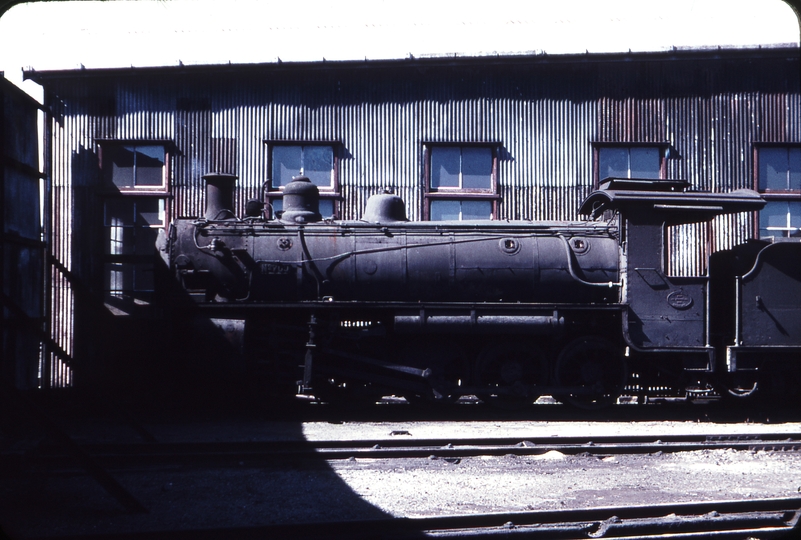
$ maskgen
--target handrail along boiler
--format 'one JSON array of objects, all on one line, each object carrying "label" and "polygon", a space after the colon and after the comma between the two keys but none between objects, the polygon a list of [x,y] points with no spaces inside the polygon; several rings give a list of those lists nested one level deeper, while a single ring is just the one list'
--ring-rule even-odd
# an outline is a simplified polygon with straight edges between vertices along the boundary
[{"label": "handrail along boiler", "polygon": [[765,202],[752,190],[717,193],[694,192],[685,181],[608,179],[580,205],[583,221],[468,221],[410,222],[402,199],[388,192],[372,196],[361,220],[337,221],[320,217],[318,189],[306,177],[297,177],[284,188],[284,212],[268,220],[259,201],[249,201],[245,218],[231,211],[235,176],[207,174],[207,210],[204,218],[176,219],[158,245],[181,294],[194,300],[194,316],[237,321],[248,359],[278,379],[280,373],[321,399],[369,399],[392,394],[414,399],[450,400],[468,394],[502,406],[533,402],[540,395],[550,395],[582,407],[598,407],[614,402],[622,392],[673,392],[680,395],[717,386],[740,396],[754,389],[766,349],[786,366],[797,367],[793,360],[801,346],[801,243],[754,241],[714,254],[704,277],[674,277],[666,270],[669,226],[707,222],[719,215],[759,210]]}]

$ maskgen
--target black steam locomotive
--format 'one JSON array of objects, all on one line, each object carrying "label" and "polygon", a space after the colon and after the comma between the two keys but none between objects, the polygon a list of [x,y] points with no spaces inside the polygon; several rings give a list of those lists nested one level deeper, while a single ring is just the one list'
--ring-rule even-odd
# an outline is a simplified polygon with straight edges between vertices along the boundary
[{"label": "black steam locomotive", "polygon": [[544,394],[589,409],[615,402],[622,393],[644,396],[718,392],[750,395],[769,366],[798,370],[801,355],[801,243],[753,241],[710,256],[706,276],[672,277],[667,269],[669,227],[708,221],[721,214],[756,211],[765,204],[756,192],[744,190],[721,194],[689,191],[686,181],[608,179],[582,203],[579,212],[588,219],[575,222],[486,221],[409,222],[402,199],[387,192],[371,197],[360,221],[322,220],[317,189],[305,176],[294,179],[284,190],[284,211],[274,219],[265,219],[263,203],[250,201],[244,218],[232,214],[233,175],[207,175],[207,212],[204,218],[175,220],[159,247],[182,294],[194,300],[195,315],[215,321],[240,347],[249,362],[321,399],[375,400],[385,395],[446,401],[470,394],[504,407],[531,403]]}]

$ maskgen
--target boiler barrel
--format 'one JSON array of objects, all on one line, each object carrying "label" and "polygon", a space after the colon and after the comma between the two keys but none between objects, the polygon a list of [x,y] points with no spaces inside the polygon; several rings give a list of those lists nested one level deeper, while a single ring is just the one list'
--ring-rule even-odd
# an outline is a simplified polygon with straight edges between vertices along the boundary
[{"label": "boiler barrel", "polygon": [[[370,234],[341,234],[329,227],[322,227],[296,235],[259,236],[252,241],[252,258],[257,264],[249,282],[253,285],[251,299],[311,300],[324,297],[339,301],[560,302],[600,302],[617,301],[617,289],[602,286],[618,280],[618,247],[616,239],[602,236],[582,237],[578,243],[562,237],[496,233],[444,232],[420,232],[403,228]],[[587,286],[587,281],[600,286]]]}]

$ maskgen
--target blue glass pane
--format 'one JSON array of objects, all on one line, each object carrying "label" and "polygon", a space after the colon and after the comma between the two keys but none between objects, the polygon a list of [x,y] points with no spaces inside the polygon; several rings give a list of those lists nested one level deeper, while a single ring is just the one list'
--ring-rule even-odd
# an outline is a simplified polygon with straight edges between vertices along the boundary
[{"label": "blue glass pane", "polygon": [[303,172],[316,186],[329,188],[333,186],[333,148],[329,146],[305,146],[303,149]]},{"label": "blue glass pane", "polygon": [[801,189],[801,148],[789,148],[789,189],[797,191]]},{"label": "blue glass pane", "polygon": [[321,199],[319,202],[319,211],[323,218],[330,218],[334,216],[334,200],[330,199]]},{"label": "blue glass pane", "polygon": [[117,146],[112,147],[104,148],[105,155],[109,156],[108,164],[111,180],[114,185],[118,187],[134,187],[133,173],[134,167],[134,151],[133,147]]},{"label": "blue glass pane", "polygon": [[154,291],[154,270],[152,264],[137,264],[134,266],[133,281],[133,289],[136,291]]},{"label": "blue glass pane", "polygon": [[475,189],[490,190],[492,186],[492,152],[490,148],[477,148],[467,147],[462,149],[462,187],[465,189]]},{"label": "blue glass pane", "polygon": [[105,202],[104,209],[105,210],[104,223],[107,226],[116,226],[129,227],[134,225],[135,221],[135,199],[110,199]]},{"label": "blue glass pane", "polygon": [[135,146],[135,184],[138,186],[161,186],[164,184],[165,156],[164,148],[161,146]]},{"label": "blue glass pane", "polygon": [[274,146],[272,156],[273,161],[272,172],[272,188],[282,187],[289,183],[293,177],[298,176],[302,168],[302,146]]},{"label": "blue glass pane", "polygon": [[133,287],[133,269],[130,265],[119,263],[110,263],[104,265],[105,282],[106,290],[113,294],[121,294],[125,291],[130,291]]},{"label": "blue glass pane", "polygon": [[788,208],[790,219],[790,226],[794,228],[801,228],[801,202],[788,202]]},{"label": "blue glass pane", "polygon": [[432,201],[431,203],[430,210],[431,220],[434,221],[459,220],[460,216],[460,205],[459,201]]},{"label": "blue glass pane", "polygon": [[[130,255],[135,253],[135,230],[133,227],[113,226],[105,227],[105,253],[111,255]],[[151,243],[151,248],[154,246]]]},{"label": "blue glass pane", "polygon": [[431,189],[448,188],[459,188],[460,150],[454,147],[433,147],[431,151]]},{"label": "blue glass pane", "polygon": [[759,150],[758,160],[759,162],[759,191],[772,190],[786,190],[788,181],[788,152],[786,148],[763,148]]},{"label": "blue glass pane", "polygon": [[164,226],[164,199],[156,198],[139,198],[136,203],[136,217],[137,225],[144,226]]},{"label": "blue glass pane", "polygon": [[625,178],[629,177],[628,148],[601,148],[599,151],[599,181],[609,177]]},{"label": "blue glass pane", "polygon": [[158,228],[142,227],[135,228],[135,237],[133,249],[133,253],[140,255],[150,255],[154,253],[155,245],[158,235]]},{"label": "blue glass pane", "polygon": [[275,217],[277,213],[283,212],[283,199],[281,198],[270,199],[270,205],[272,208],[272,216]]},{"label": "blue glass pane", "polygon": [[660,176],[660,153],[658,148],[630,148],[630,166],[631,170],[630,177],[633,178],[658,179]]},{"label": "blue glass pane", "polygon": [[769,202],[760,212],[759,218],[760,226],[760,237],[775,236],[784,236],[788,225],[788,215],[789,207],[787,202],[781,201],[777,202]]},{"label": "blue glass pane", "polygon": [[492,219],[492,201],[461,201],[461,220],[477,220]]}]

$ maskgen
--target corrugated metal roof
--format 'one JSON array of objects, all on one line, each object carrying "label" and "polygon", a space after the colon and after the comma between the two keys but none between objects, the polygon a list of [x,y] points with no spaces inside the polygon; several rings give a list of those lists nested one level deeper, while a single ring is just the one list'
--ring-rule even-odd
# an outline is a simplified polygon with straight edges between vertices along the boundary
[{"label": "corrugated metal roof", "polygon": [[[598,54],[582,53],[569,55],[529,54],[513,54],[509,55],[495,54],[491,56],[473,57],[454,55],[418,58],[411,56],[401,59],[312,62],[272,62],[241,64],[220,64],[176,65],[89,69],[82,67],[74,69],[39,70],[32,68],[23,70],[23,77],[38,82],[44,80],[127,76],[136,77],[175,73],[196,74],[213,73],[219,77],[229,73],[238,75],[246,73],[272,73],[317,70],[351,70],[385,68],[413,68],[424,69],[448,66],[467,66],[474,65],[483,67],[497,65],[561,64],[595,62],[612,62],[655,61],[661,63],[674,60],[683,61],[695,59],[738,59],[747,58],[758,62],[761,58],[798,57],[801,53],[801,48],[794,45],[787,47],[770,47],[727,49],[720,48],[702,49],[679,49],[656,52],[633,52]],[[609,83],[613,87],[618,83],[612,79]]]},{"label": "corrugated metal roof", "polygon": [[[405,3],[354,0],[339,2],[305,0],[283,3],[252,0],[228,0],[222,10],[219,2],[206,0],[162,2],[38,2],[11,10],[0,24],[0,48],[13,52],[16,48],[2,44],[16,28],[24,28],[26,46],[12,55],[26,58],[24,65],[45,69],[61,69],[84,65],[90,69],[108,67],[206,64],[378,60],[430,57],[471,57],[543,54],[555,55],[584,53],[649,52],[686,49],[799,46],[799,23],[789,5],[781,0],[673,0],[669,3],[598,0],[498,0],[491,5],[409,0]],[[63,24],[66,19],[81,24]]]}]

